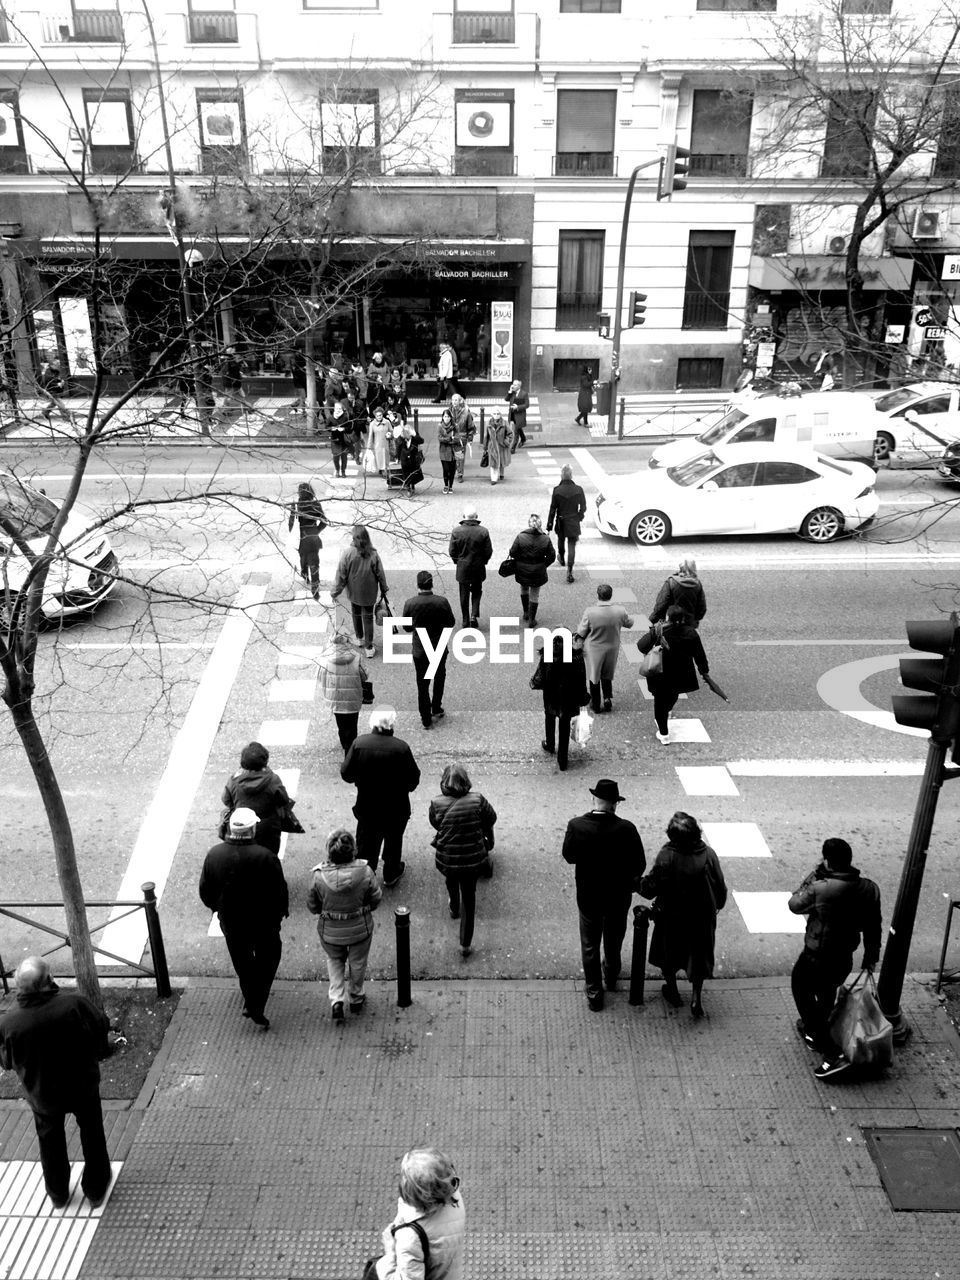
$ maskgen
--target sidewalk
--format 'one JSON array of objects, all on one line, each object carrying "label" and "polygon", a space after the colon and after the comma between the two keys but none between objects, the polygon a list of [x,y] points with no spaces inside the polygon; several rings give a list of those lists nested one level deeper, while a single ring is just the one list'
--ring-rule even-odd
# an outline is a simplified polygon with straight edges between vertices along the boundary
[{"label": "sidewalk", "polygon": [[718,392],[639,394],[626,396],[622,439],[620,435],[620,412],[618,399],[615,434],[607,435],[608,416],[594,412],[589,415],[589,430],[576,424],[576,393],[542,393],[538,398],[544,433],[537,438],[536,445],[547,447],[586,447],[664,443],[680,435],[696,434],[717,421],[730,400],[731,391]]},{"label": "sidewalk", "polygon": [[[957,1214],[893,1212],[859,1126],[960,1126],[960,1059],[954,1029],[927,987],[908,979],[903,999],[915,1035],[887,1078],[856,1084],[821,1084],[812,1077],[813,1055],[799,1042],[787,978],[708,983],[706,1022],[666,1008],[653,981],[644,1007],[630,1008],[625,990],[610,996],[602,1014],[589,1013],[578,981],[414,983],[412,1008],[397,1009],[392,985],[371,983],[368,1008],[337,1029],[329,1018],[325,984],[277,983],[270,1003],[271,1031],[262,1035],[240,1016],[240,997],[234,981],[190,981],[141,1098],[142,1121],[110,1126],[111,1156],[124,1162],[78,1272],[82,1280],[159,1277],[169,1280],[355,1280],[395,1208],[397,1160],[409,1146],[429,1141],[450,1152],[462,1174],[468,1217],[468,1276],[472,1280],[704,1280],[781,1280],[884,1280],[957,1275]],[[36,1159],[29,1115],[19,1112],[19,1140],[8,1122],[0,1132],[2,1158]],[[51,1276],[5,1260],[4,1276]]]}]

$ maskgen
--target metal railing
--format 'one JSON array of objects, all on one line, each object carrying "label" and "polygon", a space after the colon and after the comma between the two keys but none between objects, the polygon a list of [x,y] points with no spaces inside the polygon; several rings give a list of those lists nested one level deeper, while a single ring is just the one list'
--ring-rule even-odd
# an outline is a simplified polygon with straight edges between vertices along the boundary
[{"label": "metal railing", "polygon": [[233,12],[217,11],[191,11],[188,16],[188,38],[190,43],[238,43],[237,15]]},{"label": "metal railing", "polygon": [[453,158],[452,171],[455,176],[514,176],[517,172],[517,157],[513,154],[499,154],[479,149],[474,152],[458,154]]},{"label": "metal railing", "polygon": [[[92,935],[142,909],[145,915],[153,967],[149,968],[137,960],[121,957],[93,943],[94,953],[106,956],[118,964],[154,978],[159,998],[165,998],[172,994],[159,916],[154,882],[146,882],[142,885],[143,901],[90,901],[85,904],[88,909],[109,908],[109,917],[100,923],[87,924]],[[69,948],[70,942],[68,934],[36,919],[20,914],[20,910],[64,909],[62,902],[0,902],[0,914],[59,939],[58,945],[41,954],[45,958]],[[6,968],[0,957],[0,977],[5,995],[9,991],[9,978],[15,970]]]},{"label": "metal railing", "polygon": [[553,176],[571,174],[616,176],[618,157],[613,152],[599,151],[584,151],[582,152],[557,152],[553,158]]},{"label": "metal railing", "polygon": [[43,18],[43,40],[52,43],[78,42],[85,43],[121,43],[123,38],[122,22],[119,12],[114,10],[89,10],[75,9],[72,14]]},{"label": "metal railing", "polygon": [[689,160],[689,172],[691,176],[732,176],[745,177],[747,173],[747,165],[748,157],[746,153],[691,153]]},{"label": "metal railing", "polygon": [[516,35],[515,14],[477,13],[463,13],[453,14],[452,44],[480,44],[497,43],[510,44],[515,43]]}]

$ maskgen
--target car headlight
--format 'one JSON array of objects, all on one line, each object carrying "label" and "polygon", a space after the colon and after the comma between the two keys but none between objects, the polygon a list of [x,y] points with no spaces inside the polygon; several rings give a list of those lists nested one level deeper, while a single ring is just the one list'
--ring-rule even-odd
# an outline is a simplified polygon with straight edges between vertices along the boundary
[{"label": "car headlight", "polygon": [[604,503],[605,499],[604,495],[601,493],[597,496],[595,504],[598,509]]}]

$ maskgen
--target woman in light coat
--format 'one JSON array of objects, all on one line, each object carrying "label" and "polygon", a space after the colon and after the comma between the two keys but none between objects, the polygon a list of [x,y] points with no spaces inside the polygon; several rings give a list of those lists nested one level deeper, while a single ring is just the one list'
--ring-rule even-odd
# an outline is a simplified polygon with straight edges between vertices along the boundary
[{"label": "woman in light coat", "polygon": [[367,448],[373,452],[375,468],[380,475],[386,477],[390,453],[391,426],[383,408],[378,405],[373,411],[368,430]]},{"label": "woman in light coat", "polygon": [[308,910],[318,916],[318,934],[326,956],[329,981],[328,993],[333,1021],[342,1022],[344,1017],[344,994],[348,995],[351,1013],[360,1013],[365,1005],[364,980],[374,928],[372,913],[382,899],[382,889],[376,874],[366,861],[357,859],[354,835],[344,829],[337,829],[331,833],[326,846],[327,859],[313,868],[313,882],[308,894]]},{"label": "woman in light coat", "polygon": [[485,424],[485,437],[483,445],[487,453],[491,485],[496,485],[500,479],[505,479],[505,473],[511,459],[511,449],[512,435],[502,413],[498,410],[493,412]]},{"label": "woman in light coat", "polygon": [[373,657],[375,653],[373,638],[374,626],[374,608],[380,596],[386,594],[388,588],[381,560],[371,541],[366,526],[358,524],[353,527],[351,543],[341,555],[331,596],[335,601],[345,589],[350,603],[355,634],[364,644],[366,657]]},{"label": "woman in light coat", "polygon": [[321,694],[337,725],[339,740],[345,754],[358,735],[358,720],[362,705],[363,683],[368,679],[357,646],[346,631],[338,628],[328,640],[318,656],[319,684]]},{"label": "woman in light coat", "polygon": [[459,1178],[451,1160],[433,1147],[408,1151],[401,1162],[397,1213],[393,1221],[383,1232],[384,1253],[365,1274],[364,1280],[464,1280],[465,1213]]}]

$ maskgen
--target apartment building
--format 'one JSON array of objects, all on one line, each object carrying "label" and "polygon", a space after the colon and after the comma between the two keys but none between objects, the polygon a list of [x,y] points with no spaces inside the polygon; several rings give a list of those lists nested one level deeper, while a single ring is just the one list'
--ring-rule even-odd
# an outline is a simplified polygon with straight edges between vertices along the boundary
[{"label": "apartment building", "polygon": [[[928,8],[927,41],[904,45],[902,64],[889,57],[875,109],[882,114],[900,93],[925,82],[942,33],[936,4],[876,0],[544,0],[211,0],[5,0],[0,27],[0,268],[7,322],[23,317],[12,352],[25,375],[46,355],[82,378],[80,352],[91,342],[83,275],[98,221],[102,245],[129,270],[122,296],[109,302],[105,337],[118,379],[138,370],[150,354],[151,326],[167,322],[179,296],[178,252],[167,227],[171,166],[180,203],[193,213],[193,255],[202,264],[243,238],[242,207],[251,194],[300,170],[324,176],[361,157],[362,170],[339,211],[341,262],[362,261],[371,243],[416,243],[410,262],[376,276],[316,334],[323,354],[346,359],[378,349],[430,381],[440,340],[453,344],[464,375],[496,387],[521,376],[534,391],[575,386],[583,366],[610,377],[610,344],[598,335],[599,315],[613,311],[626,182],[640,164],[626,244],[625,289],[647,294],[645,325],[624,330],[620,387],[635,390],[730,386],[747,363],[802,370],[841,341],[844,256],[871,153],[843,107],[853,68],[838,66],[823,15],[852,25],[867,66]],[[952,187],[960,174],[960,94],[951,88],[934,96],[897,192],[905,207],[870,236],[861,253],[867,323],[894,354],[956,365],[953,280],[960,279],[960,207]],[[278,249],[260,275],[219,309],[211,340],[241,345],[256,373],[280,379],[276,277],[294,268]],[[792,42],[822,74],[830,95],[820,121],[784,136],[782,47]],[[687,189],[658,202],[656,157],[674,140],[691,151]],[[68,172],[82,162],[91,176],[84,193]]]}]

